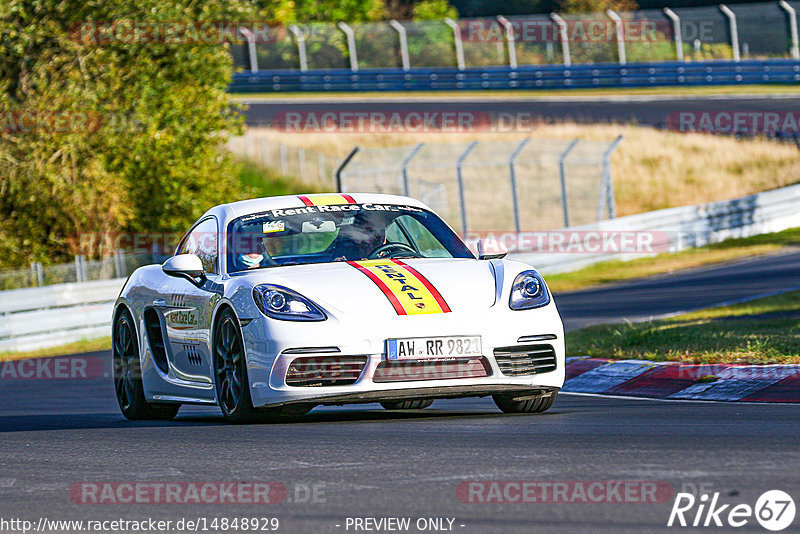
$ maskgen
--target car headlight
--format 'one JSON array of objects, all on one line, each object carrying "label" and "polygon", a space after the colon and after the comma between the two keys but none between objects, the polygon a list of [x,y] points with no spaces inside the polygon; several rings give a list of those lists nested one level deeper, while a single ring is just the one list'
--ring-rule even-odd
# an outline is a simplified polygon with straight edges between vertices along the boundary
[{"label": "car headlight", "polygon": [[550,301],[550,296],[544,281],[539,273],[533,270],[529,270],[521,273],[516,277],[512,286],[509,302],[509,307],[513,310],[522,310],[540,307],[547,305]]},{"label": "car headlight", "polygon": [[269,284],[262,284],[253,288],[253,298],[259,310],[267,316],[276,319],[294,321],[322,321],[328,318],[319,307],[309,300],[296,292],[281,286]]}]

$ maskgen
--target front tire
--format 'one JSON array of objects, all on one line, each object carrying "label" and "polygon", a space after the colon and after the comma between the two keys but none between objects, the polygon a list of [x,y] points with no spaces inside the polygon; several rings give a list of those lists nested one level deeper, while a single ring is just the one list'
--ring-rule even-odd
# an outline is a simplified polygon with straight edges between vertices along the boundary
[{"label": "front tire", "polygon": [[256,420],[260,413],[252,406],[243,341],[240,327],[237,319],[232,310],[226,309],[220,313],[216,322],[213,345],[214,376],[217,399],[224,417],[231,423],[244,423]]},{"label": "front tire", "polygon": [[120,312],[114,325],[112,346],[113,358],[113,375],[116,397],[122,413],[129,420],[170,420],[176,416],[181,404],[157,404],[147,402],[144,394],[138,343],[133,319],[130,313],[125,309]]},{"label": "front tire", "polygon": [[493,399],[498,408],[505,413],[540,413],[546,411],[552,406],[556,399],[558,392],[559,391],[555,390],[548,393],[543,393],[533,398],[522,400],[513,400],[520,395],[493,395]]},{"label": "front tire", "polygon": [[386,401],[380,403],[383,408],[390,411],[399,410],[424,409],[432,405],[434,401],[430,399],[425,400],[396,401]]}]

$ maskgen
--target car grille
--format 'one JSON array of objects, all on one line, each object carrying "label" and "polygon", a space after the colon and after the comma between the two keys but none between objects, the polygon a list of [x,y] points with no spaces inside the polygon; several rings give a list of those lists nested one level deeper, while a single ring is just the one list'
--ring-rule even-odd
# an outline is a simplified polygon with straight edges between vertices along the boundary
[{"label": "car grille", "polygon": [[355,383],[361,374],[367,362],[367,356],[337,356],[300,357],[293,360],[289,366],[286,376],[286,384],[290,386],[311,387],[319,387],[349,385]]},{"label": "car grille", "polygon": [[556,356],[554,348],[550,345],[543,345],[530,345],[506,347],[499,347],[494,350],[494,356],[502,373],[507,376],[532,375],[554,371],[556,368]]},{"label": "car grille", "polygon": [[379,383],[430,380],[447,380],[485,377],[491,375],[491,368],[487,359],[483,357],[479,358],[417,361],[382,361],[377,367],[373,376],[373,382]]}]

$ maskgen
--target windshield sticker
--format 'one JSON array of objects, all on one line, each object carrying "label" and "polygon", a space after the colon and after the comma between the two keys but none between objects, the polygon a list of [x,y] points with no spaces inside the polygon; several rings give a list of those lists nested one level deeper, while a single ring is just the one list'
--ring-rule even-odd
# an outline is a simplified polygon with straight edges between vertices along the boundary
[{"label": "windshield sticker", "polygon": [[278,220],[274,221],[268,221],[263,223],[262,229],[263,233],[268,233],[283,232],[285,229],[285,224],[283,220]]}]

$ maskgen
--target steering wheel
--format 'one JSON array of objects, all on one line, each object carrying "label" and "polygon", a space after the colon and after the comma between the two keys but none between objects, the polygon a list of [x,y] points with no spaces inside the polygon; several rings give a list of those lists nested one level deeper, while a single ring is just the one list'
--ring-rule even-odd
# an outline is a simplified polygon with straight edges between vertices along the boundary
[{"label": "steering wheel", "polygon": [[369,259],[377,259],[385,256],[384,253],[391,250],[395,250],[399,252],[405,252],[410,253],[414,256],[418,256],[418,252],[406,244],[390,242],[378,246],[369,253],[367,257]]}]

